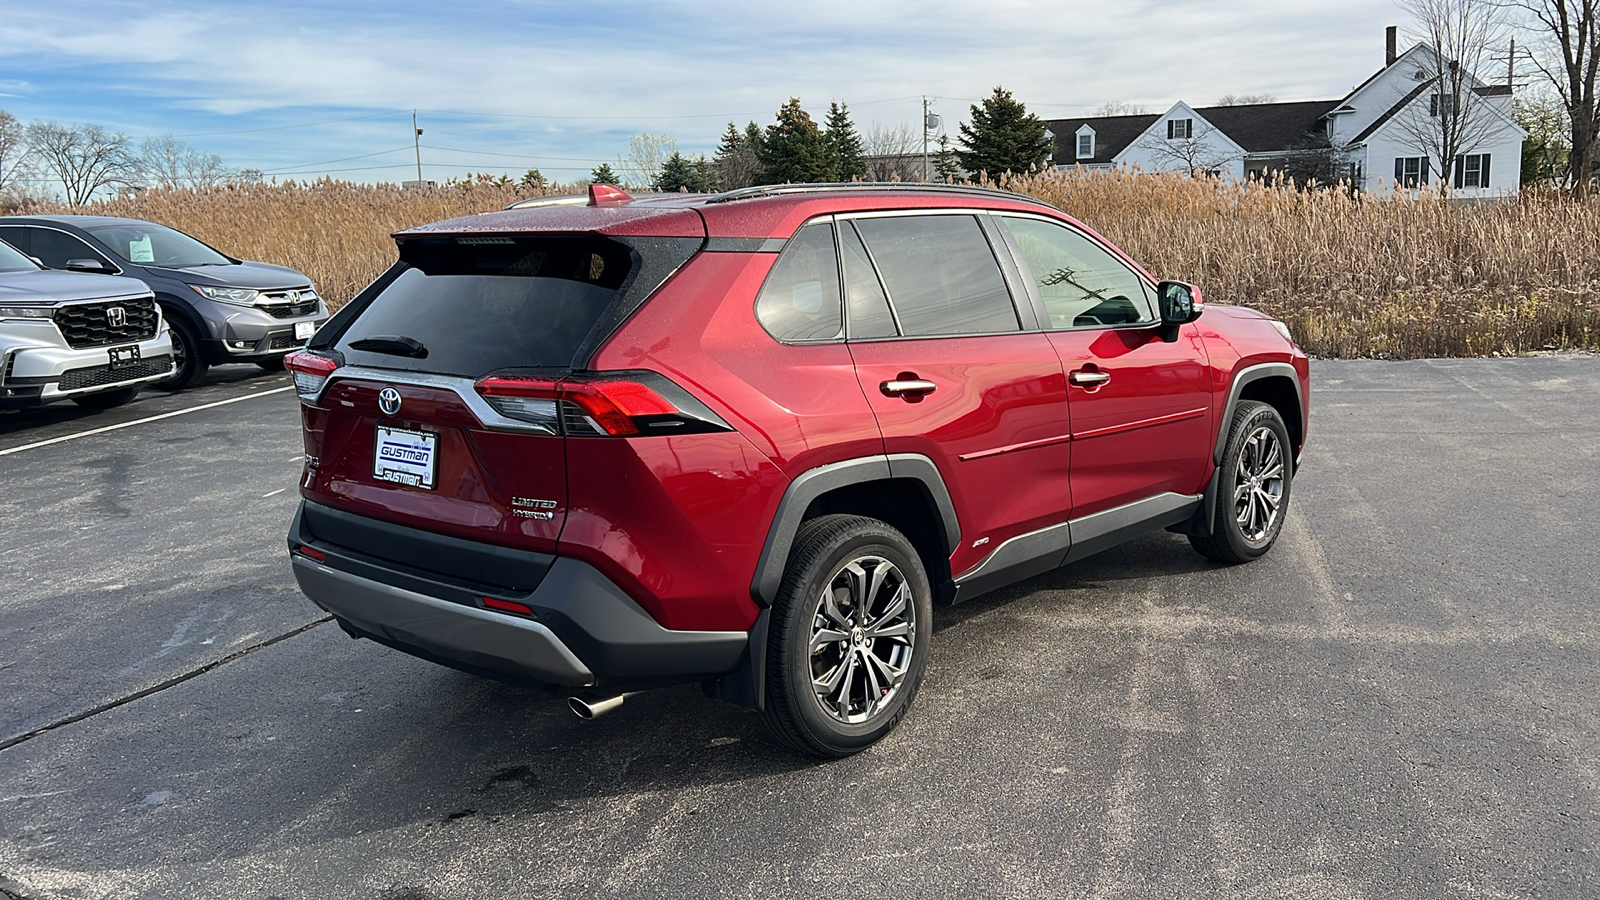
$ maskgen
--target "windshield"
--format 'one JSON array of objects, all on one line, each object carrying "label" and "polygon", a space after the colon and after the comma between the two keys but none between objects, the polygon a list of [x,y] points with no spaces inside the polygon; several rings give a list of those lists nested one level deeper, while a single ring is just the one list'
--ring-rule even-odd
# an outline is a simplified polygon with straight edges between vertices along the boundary
[{"label": "windshield", "polygon": [[34,264],[28,257],[3,240],[0,240],[0,272],[37,271],[39,267]]},{"label": "windshield", "polygon": [[101,226],[87,229],[109,247],[114,254],[129,263],[176,268],[213,265],[232,265],[231,260],[192,237],[174,229],[152,223]]}]

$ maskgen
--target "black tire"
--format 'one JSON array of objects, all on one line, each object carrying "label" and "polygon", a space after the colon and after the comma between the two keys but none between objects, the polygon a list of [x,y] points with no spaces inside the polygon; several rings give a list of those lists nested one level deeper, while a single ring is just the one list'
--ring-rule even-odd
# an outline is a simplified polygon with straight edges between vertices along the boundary
[{"label": "black tire", "polygon": [[201,354],[199,338],[191,326],[181,318],[169,315],[168,320],[176,370],[172,376],[155,384],[158,388],[171,391],[184,390],[198,386],[210,367]]},{"label": "black tire", "polygon": [[[829,515],[807,521],[797,534],[770,621],[763,723],[778,741],[804,753],[833,758],[851,755],[872,745],[897,726],[912,702],[924,673],[932,626],[931,589],[920,557],[904,535],[884,522],[857,516]],[[813,686],[831,673],[837,688],[829,689],[825,700]]]},{"label": "black tire", "polygon": [[139,392],[141,387],[129,387],[109,391],[105,391],[72,398],[73,402],[83,408],[93,410],[105,410],[124,405],[132,401]]},{"label": "black tire", "polygon": [[1199,553],[1214,561],[1232,564],[1248,562],[1268,553],[1283,528],[1290,502],[1294,462],[1287,428],[1277,410],[1265,403],[1242,400],[1233,413],[1219,476],[1212,535],[1190,535],[1190,543]]},{"label": "black tire", "polygon": [[277,356],[269,358],[258,360],[254,363],[266,372],[279,372],[284,370],[285,364],[283,356]]}]

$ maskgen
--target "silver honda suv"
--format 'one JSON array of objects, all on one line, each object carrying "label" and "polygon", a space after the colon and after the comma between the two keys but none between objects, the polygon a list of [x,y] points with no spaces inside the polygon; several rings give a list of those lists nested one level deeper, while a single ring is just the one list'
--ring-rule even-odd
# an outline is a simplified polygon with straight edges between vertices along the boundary
[{"label": "silver honda suv", "polygon": [[20,409],[68,399],[88,409],[106,409],[128,403],[143,386],[172,376],[174,367],[170,335],[150,288],[137,279],[50,271],[5,242],[0,240],[0,409]]}]

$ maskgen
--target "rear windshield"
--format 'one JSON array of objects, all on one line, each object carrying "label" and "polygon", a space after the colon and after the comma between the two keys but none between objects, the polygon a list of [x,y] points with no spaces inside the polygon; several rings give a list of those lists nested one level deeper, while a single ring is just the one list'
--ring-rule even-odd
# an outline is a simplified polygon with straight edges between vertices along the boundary
[{"label": "rear windshield", "polygon": [[410,239],[401,244],[402,271],[364,308],[334,344],[349,364],[471,377],[506,368],[569,367],[582,344],[627,279],[634,257],[628,246],[598,237],[517,237],[483,236]]}]

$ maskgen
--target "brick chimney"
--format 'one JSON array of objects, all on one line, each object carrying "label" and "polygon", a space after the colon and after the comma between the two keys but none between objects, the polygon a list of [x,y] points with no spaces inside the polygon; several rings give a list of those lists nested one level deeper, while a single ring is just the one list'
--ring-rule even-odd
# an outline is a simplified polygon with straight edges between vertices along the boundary
[{"label": "brick chimney", "polygon": [[1393,65],[1398,57],[1397,48],[1397,26],[1390,26],[1386,27],[1386,67]]}]

